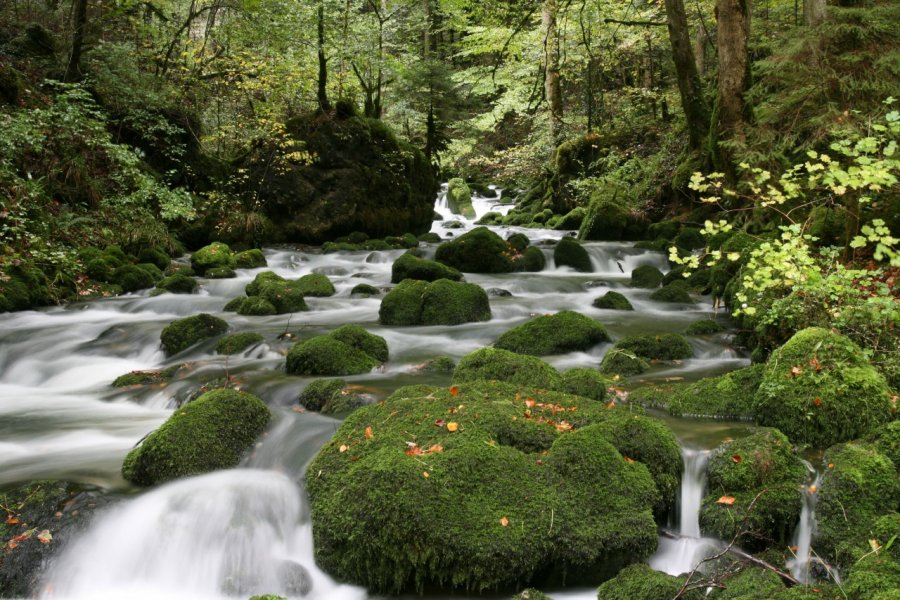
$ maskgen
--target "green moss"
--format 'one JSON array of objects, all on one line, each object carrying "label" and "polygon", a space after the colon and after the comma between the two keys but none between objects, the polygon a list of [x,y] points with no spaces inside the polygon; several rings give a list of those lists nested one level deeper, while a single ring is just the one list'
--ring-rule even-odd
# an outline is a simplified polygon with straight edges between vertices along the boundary
[{"label": "green moss", "polygon": [[164,290],[171,293],[182,294],[191,294],[198,286],[197,282],[194,278],[187,275],[179,274],[175,274],[164,278],[156,285],[157,289]]},{"label": "green moss", "polygon": [[564,392],[589,398],[599,401],[604,401],[607,396],[607,389],[611,382],[598,371],[590,368],[573,368],[562,373],[562,379],[557,389]]},{"label": "green moss", "polygon": [[706,241],[698,228],[690,227],[682,227],[680,231],[673,240],[674,245],[680,248],[688,250],[705,247]]},{"label": "green moss", "polygon": [[580,272],[593,272],[594,270],[589,254],[582,245],[573,238],[567,236],[562,238],[554,248],[553,258],[554,262],[557,267],[566,266],[570,267]]},{"label": "green moss", "polygon": [[900,561],[891,555],[882,553],[882,554],[870,554],[854,565],[844,585],[844,589],[851,598],[886,598],[895,597],[900,589]]},{"label": "green moss", "polygon": [[436,244],[443,242],[439,234],[433,232],[429,232],[418,236],[418,241],[426,243]]},{"label": "green moss", "polygon": [[370,333],[362,327],[358,325],[346,324],[332,331],[329,335],[333,338],[349,345],[366,353],[382,363],[388,361],[389,357],[389,352],[387,344],[384,338]]},{"label": "green moss", "polygon": [[663,275],[661,271],[652,265],[641,265],[632,270],[630,286],[649,289],[653,289],[658,287],[662,281]]},{"label": "green moss", "polygon": [[125,253],[120,246],[116,245],[108,245],[104,248],[103,253],[111,257],[120,264],[131,262]]},{"label": "green moss", "polygon": [[785,591],[785,586],[778,575],[768,570],[747,566],[735,576],[724,581],[725,588],[713,590],[707,597],[711,600],[756,600],[764,598],[773,598],[780,592]]},{"label": "green moss", "polygon": [[320,335],[294,345],[287,355],[287,373],[298,375],[348,375],[365,373],[388,359],[388,348],[384,339],[369,333],[359,326],[353,325],[345,325],[326,335]]},{"label": "green moss", "polygon": [[248,348],[264,341],[264,337],[258,333],[250,332],[243,332],[224,336],[217,344],[215,349],[218,354],[229,355],[237,354],[242,352]]},{"label": "green moss", "polygon": [[268,301],[275,307],[277,314],[283,314],[309,310],[304,298],[304,285],[299,281],[270,281],[262,284],[259,293],[259,297]]},{"label": "green moss", "polygon": [[643,373],[650,367],[649,363],[641,357],[630,351],[617,348],[611,348],[604,356],[599,367],[599,372],[606,375],[627,377]]},{"label": "green moss", "polygon": [[401,282],[387,293],[381,302],[379,310],[379,322],[383,325],[405,326],[420,324],[422,317],[422,297],[429,284],[424,281],[407,279]]},{"label": "green moss", "polygon": [[595,193],[591,198],[587,213],[582,221],[579,232],[579,239],[586,240],[596,240],[615,241],[623,239],[629,223],[629,216],[626,208],[615,201],[615,196],[611,201],[606,195]]},{"label": "green moss", "polygon": [[538,316],[506,332],[494,343],[495,347],[519,353],[540,356],[587,350],[601,342],[611,340],[602,324],[588,317],[573,311],[562,311],[555,314]]},{"label": "green moss", "polygon": [[[303,296],[322,297],[332,296],[335,292],[334,286],[326,275],[311,273],[303,276],[291,283],[291,287],[300,292]],[[304,309],[295,309],[298,310],[306,310]]]},{"label": "green moss", "polygon": [[587,213],[586,209],[582,207],[577,207],[559,218],[552,228],[556,230],[579,230]]},{"label": "green moss", "polygon": [[223,312],[238,312],[244,303],[249,298],[243,297],[237,297],[230,300],[223,308]]},{"label": "green moss", "polygon": [[[655,570],[644,564],[636,564],[627,567],[621,571],[613,578],[601,584],[597,591],[598,600],[670,600],[677,596],[684,584],[684,578],[672,576]],[[703,596],[698,590],[692,590],[679,597],[688,600],[702,600]]]},{"label": "green moss", "polygon": [[159,269],[164,270],[168,268],[171,262],[169,255],[156,248],[143,248],[138,255],[138,261],[141,263],[148,263],[153,264]]},{"label": "green moss", "polygon": [[528,588],[516,594],[512,598],[512,600],[552,600],[551,597],[536,589],[532,588]]},{"label": "green moss", "polygon": [[161,333],[161,341],[163,349],[168,357],[176,354],[203,340],[225,333],[229,325],[223,320],[205,313],[201,313],[187,318],[175,320],[163,329]]},{"label": "green moss", "polygon": [[650,238],[657,239],[663,239],[669,241],[674,240],[676,236],[681,228],[681,223],[674,220],[666,220],[651,224],[648,228],[648,234]]},{"label": "green moss", "polygon": [[496,348],[482,348],[463,357],[459,362],[453,374],[453,382],[465,382],[479,380],[496,380],[539,388],[552,389],[559,389],[562,379],[559,373],[551,366],[538,358],[519,354]]},{"label": "green moss", "polygon": [[870,432],[866,439],[876,450],[891,460],[898,472],[900,472],[900,421],[894,421],[880,426]]},{"label": "green moss", "polygon": [[506,240],[509,245],[519,252],[523,252],[530,244],[530,240],[525,234],[521,233],[512,233]]},{"label": "green moss", "polygon": [[110,277],[110,282],[120,286],[124,292],[134,292],[143,289],[153,287],[157,281],[152,274],[146,270],[136,265],[127,264],[117,268],[113,271]]},{"label": "green moss", "polygon": [[441,279],[457,281],[462,280],[462,274],[457,270],[436,261],[428,260],[417,257],[409,253],[400,256],[393,264],[391,282],[398,283],[405,279],[414,279],[432,282]]},{"label": "green moss", "polygon": [[454,214],[458,214],[470,218],[474,218],[475,212],[472,203],[472,194],[471,190],[464,180],[460,178],[454,178],[449,180],[448,184],[447,197],[449,207]]},{"label": "green moss", "polygon": [[233,265],[235,268],[250,269],[266,267],[268,264],[264,254],[260,249],[251,249],[235,254],[234,257]]},{"label": "green moss", "polygon": [[677,303],[693,304],[694,301],[689,292],[688,284],[683,281],[676,281],[656,290],[650,295],[650,299],[655,301]]},{"label": "green moss", "polygon": [[515,251],[508,243],[495,233],[484,227],[478,227],[451,241],[445,242],[438,247],[435,254],[435,260],[463,272],[480,273],[504,273],[513,271],[512,257]]},{"label": "green moss", "polygon": [[196,273],[206,276],[207,270],[224,267],[232,267],[234,264],[234,256],[229,246],[220,242],[215,242],[194,252],[191,257],[191,265]]},{"label": "green moss", "polygon": [[690,324],[685,331],[685,335],[705,335],[717,333],[723,331],[724,327],[714,320],[708,319],[696,321]]},{"label": "green moss", "polygon": [[279,314],[277,308],[269,301],[261,297],[254,296],[252,297],[235,299],[226,306],[226,309],[239,299],[241,301],[237,305],[236,312],[241,315],[248,316],[265,316]]},{"label": "green moss", "polygon": [[764,365],[754,365],[714,377],[708,377],[687,385],[678,386],[668,397],[666,407],[673,416],[699,416],[729,418],[752,419],[754,414],[754,396],[763,378]]},{"label": "green moss", "polygon": [[[570,582],[597,581],[622,565],[647,558],[656,546],[656,530],[651,511],[658,494],[644,464],[626,462],[591,423],[604,420],[608,413],[603,405],[586,399],[496,383],[479,382],[459,385],[455,390],[423,386],[401,388],[385,401],[353,412],[308,468],[318,475],[308,480],[317,564],[336,577],[387,595],[433,587],[478,591],[522,585],[539,574],[552,571]],[[535,455],[504,442],[510,430],[539,441],[547,455]],[[554,406],[572,407],[572,430],[560,432]]]},{"label": "green moss", "polygon": [[775,351],[768,361],[763,379],[755,399],[756,418],[760,424],[779,428],[795,442],[806,443],[822,448],[837,442],[859,437],[873,427],[891,419],[891,404],[889,391],[883,376],[869,364],[862,350],[848,338],[821,328],[808,328],[797,333],[783,346]]},{"label": "green moss", "polygon": [[204,276],[209,279],[230,279],[236,277],[236,272],[230,267],[214,267],[206,270]]},{"label": "green moss", "polygon": [[124,387],[139,386],[163,384],[171,380],[175,373],[180,368],[180,364],[175,367],[164,370],[133,371],[118,377],[111,383],[112,387]]},{"label": "green moss", "polygon": [[319,379],[311,382],[300,394],[299,399],[299,404],[308,410],[319,412],[330,402],[335,395],[340,394],[346,385],[345,381],[341,379]]},{"label": "green moss", "polygon": [[621,310],[634,311],[633,307],[626,297],[620,293],[613,291],[609,291],[602,296],[597,298],[593,301],[592,306],[599,309]]},{"label": "green moss", "polygon": [[266,271],[256,275],[251,283],[245,286],[245,294],[248,296],[254,296],[259,295],[264,284],[278,282],[285,282],[286,280],[272,271]]},{"label": "green moss", "polygon": [[422,295],[422,325],[453,325],[465,323],[491,320],[491,311],[488,297],[484,289],[475,284],[458,282],[442,279],[429,284]]},{"label": "green moss", "polygon": [[426,362],[421,368],[422,371],[426,373],[436,373],[451,374],[455,369],[456,365],[452,358],[445,356],[438,356]]},{"label": "green moss", "polygon": [[543,252],[540,248],[533,246],[528,246],[522,253],[522,254],[514,259],[514,270],[525,272],[540,272],[546,267],[546,259]]},{"label": "green moss", "polygon": [[230,389],[219,389],[207,393],[174,412],[161,427],[149,435],[126,456],[122,469],[123,476],[134,484],[145,486],[154,485],[170,480],[236,466],[241,456],[264,430],[270,419],[269,411],[264,402],[253,395]]},{"label": "green moss", "polygon": [[615,345],[617,349],[626,350],[648,360],[678,360],[694,357],[693,349],[687,340],[679,334],[664,334],[662,335],[642,335],[626,336],[617,341]]}]

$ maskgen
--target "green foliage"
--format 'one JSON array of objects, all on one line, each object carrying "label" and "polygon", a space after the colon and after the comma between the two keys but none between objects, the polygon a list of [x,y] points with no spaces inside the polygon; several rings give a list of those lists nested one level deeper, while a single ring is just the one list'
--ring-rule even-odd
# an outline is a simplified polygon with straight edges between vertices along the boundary
[{"label": "green foliage", "polygon": [[538,316],[504,333],[494,343],[494,347],[519,353],[540,356],[587,350],[600,342],[611,341],[609,336],[602,324],[588,317],[572,311],[563,311],[555,314]]}]

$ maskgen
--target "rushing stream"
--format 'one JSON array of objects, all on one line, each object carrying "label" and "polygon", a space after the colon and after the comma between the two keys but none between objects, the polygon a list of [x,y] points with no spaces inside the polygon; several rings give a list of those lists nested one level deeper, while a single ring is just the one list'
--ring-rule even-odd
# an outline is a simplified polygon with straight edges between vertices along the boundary
[{"label": "rushing stream", "polygon": [[[48,571],[43,593],[46,598],[164,598],[168,599],[245,598],[255,593],[307,594],[306,598],[352,600],[367,596],[363,589],[336,584],[314,566],[305,494],[298,485],[307,464],[340,423],[335,419],[292,409],[300,392],[312,379],[285,375],[284,356],[292,341],[278,341],[286,331],[302,339],[352,322],[386,338],[392,358],[382,370],[345,379],[381,400],[400,386],[416,383],[447,385],[450,376],[422,374],[416,366],[440,354],[457,359],[494,341],[501,333],[537,314],[573,309],[602,321],[614,339],[626,334],[680,332],[699,318],[719,318],[705,299],[692,306],[650,301],[650,290],[627,288],[630,270],[645,263],[667,270],[664,254],[634,249],[630,243],[587,243],[596,272],[587,274],[553,266],[552,245],[543,245],[548,267],[540,273],[465,276],[469,282],[510,292],[511,296],[491,296],[491,321],[455,326],[389,328],[378,325],[379,298],[351,298],[351,287],[363,282],[382,288],[389,284],[391,264],[403,251],[346,252],[324,255],[313,249],[267,248],[268,269],[293,279],[311,272],[327,274],[338,291],[330,298],[309,298],[310,312],[251,318],[221,311],[260,270],[239,270],[236,279],[204,280],[197,294],[150,296],[149,291],[63,307],[0,315],[0,488],[43,478],[74,481],[115,493],[112,501]],[[138,494],[125,483],[119,472],[124,455],[204,382],[227,374],[269,403],[277,421],[240,468],[178,481]],[[690,570],[702,549],[696,517],[702,492],[706,450],[747,430],[745,423],[667,419],[685,445],[686,470],[680,505],[682,542],[663,542],[652,563],[655,568],[674,573]],[[159,348],[160,330],[172,320],[203,311],[223,316],[234,331],[258,331],[267,342],[228,359],[212,353],[213,339],[167,359]],[[725,372],[749,363],[731,348],[728,332],[691,338],[696,357],[675,365],[656,365],[640,380],[691,379]],[[188,363],[169,386],[116,390],[109,385],[114,378],[129,371],[157,368]],[[597,367],[609,343],[592,349],[548,358],[557,368]],[[613,288],[629,297],[635,312],[595,310],[592,300]],[[450,214],[442,194],[435,210],[462,223],[463,229],[447,229],[437,220],[432,229],[443,237],[470,229],[474,222]],[[535,243],[559,238],[568,232],[497,227],[502,237],[521,230]],[[511,208],[499,200],[475,199],[476,214]],[[572,590],[556,594],[560,599],[596,594]]]}]

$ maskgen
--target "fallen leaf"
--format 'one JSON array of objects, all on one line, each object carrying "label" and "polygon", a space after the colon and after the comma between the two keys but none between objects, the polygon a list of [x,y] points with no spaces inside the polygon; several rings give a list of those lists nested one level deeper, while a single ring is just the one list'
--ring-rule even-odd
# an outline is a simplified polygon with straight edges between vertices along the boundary
[{"label": "fallen leaf", "polygon": [[451,386],[449,389],[450,395],[453,397],[457,397],[459,393],[459,389],[458,386]]},{"label": "fallen leaf", "polygon": [[632,464],[636,462],[635,459],[633,459],[627,456],[623,456],[624,459],[626,463]]},{"label": "fallen leaf", "polygon": [[416,445],[413,445],[405,450],[405,454],[408,456],[418,456],[424,454],[424,450]]},{"label": "fallen leaf", "polygon": [[741,455],[737,454],[735,454],[731,456],[731,460],[736,464],[740,464],[743,460]]},{"label": "fallen leaf", "polygon": [[364,434],[366,439],[372,439],[374,436],[373,430],[371,426],[366,426]]},{"label": "fallen leaf", "polygon": [[868,542],[872,551],[877,553],[881,548],[881,544],[879,543],[877,539],[869,539]]},{"label": "fallen leaf", "polygon": [[828,469],[832,469],[834,468],[834,464],[832,463],[828,463],[827,467]]},{"label": "fallen leaf", "polygon": [[5,522],[6,525],[14,525],[19,523],[19,519],[12,515],[9,515]]},{"label": "fallen leaf", "polygon": [[822,401],[820,397],[816,397],[814,401],[814,404],[816,407],[820,407],[822,403]]},{"label": "fallen leaf", "polygon": [[15,549],[18,545],[18,543],[16,541],[12,540],[7,543],[7,548],[11,549]]},{"label": "fallen leaf", "polygon": [[500,518],[500,523],[503,527],[507,527],[509,523],[509,519],[505,516],[504,516]]},{"label": "fallen leaf", "polygon": [[574,427],[566,421],[561,421],[555,425],[556,430],[562,432],[571,431]]},{"label": "fallen leaf", "polygon": [[447,423],[447,430],[450,432],[457,432],[459,425],[455,422],[450,421],[452,422]]},{"label": "fallen leaf", "polygon": [[728,496],[721,496],[716,502],[716,503],[725,505],[730,506],[734,504],[736,499],[734,498],[736,497]]},{"label": "fallen leaf", "polygon": [[436,420],[434,424],[438,427],[444,427],[445,423],[445,421],[444,420],[439,418],[439,419]]},{"label": "fallen leaf", "polygon": [[36,537],[41,544],[48,544],[52,541],[53,537],[49,530],[45,529],[40,532]]},{"label": "fallen leaf", "polygon": [[429,473],[427,471],[423,471],[422,474],[423,477],[427,479],[428,478],[430,477]]},{"label": "fallen leaf", "polygon": [[425,452],[428,453],[438,453],[443,452],[444,449],[442,445],[438,444],[434,444]]},{"label": "fallen leaf", "polygon": [[614,400],[610,400],[606,405],[606,409],[611,409],[615,408],[616,405]]},{"label": "fallen leaf", "polygon": [[339,452],[342,453],[347,452],[345,451],[349,450],[349,446],[345,444],[342,444],[339,448]]},{"label": "fallen leaf", "polygon": [[525,405],[530,408],[535,406],[536,402],[534,399],[529,397],[525,401]]},{"label": "fallen leaf", "polygon": [[802,374],[803,372],[802,368],[798,366],[793,366],[790,372],[791,377],[792,376],[798,376]]},{"label": "fallen leaf", "polygon": [[820,372],[822,370],[822,366],[820,362],[818,361],[817,357],[813,356],[809,362],[810,365],[816,372]]}]

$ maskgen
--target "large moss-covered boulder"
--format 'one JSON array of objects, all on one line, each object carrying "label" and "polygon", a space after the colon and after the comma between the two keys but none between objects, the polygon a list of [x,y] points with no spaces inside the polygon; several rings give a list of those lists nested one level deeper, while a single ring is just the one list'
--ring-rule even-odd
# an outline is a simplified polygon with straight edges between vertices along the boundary
[{"label": "large moss-covered boulder", "polygon": [[[23,310],[30,308],[49,304],[52,298],[48,281],[46,275],[32,263],[22,263],[17,265],[7,264],[0,266],[0,312]],[[103,263],[104,274],[110,269]]]},{"label": "large moss-covered boulder", "polygon": [[311,273],[301,277],[293,283],[293,287],[303,296],[320,297],[325,297],[332,296],[336,291],[334,286],[325,274]]},{"label": "large moss-covered boulder", "polygon": [[331,286],[326,277],[324,283],[317,279],[309,285],[298,280],[294,281],[267,281],[260,286],[258,297],[271,303],[276,308],[276,314],[283,314],[309,310],[305,300],[305,295],[312,289],[320,289],[323,293],[327,292],[327,286]]},{"label": "large moss-covered boulder", "polygon": [[439,279],[458,281],[462,279],[462,274],[457,270],[435,261],[420,258],[410,253],[406,253],[400,256],[392,265],[391,283],[399,283],[405,279],[413,279],[427,281],[435,281]]},{"label": "large moss-covered boulder", "polygon": [[186,318],[175,320],[163,329],[160,336],[162,347],[168,357],[176,354],[203,340],[225,333],[229,326],[224,320],[205,313],[203,313]]},{"label": "large moss-covered boulder", "polygon": [[630,286],[634,287],[651,289],[658,288],[664,277],[663,273],[657,268],[651,265],[641,265],[632,270]]},{"label": "large moss-covered boulder", "polygon": [[251,282],[245,286],[245,294],[248,296],[255,296],[259,295],[264,284],[275,282],[285,282],[285,279],[272,271],[263,271],[265,272],[258,273]]},{"label": "large moss-covered boulder", "polygon": [[236,466],[243,454],[263,431],[269,422],[270,414],[264,402],[255,396],[232,389],[219,389],[208,392],[174,412],[162,426],[148,436],[126,456],[122,469],[123,477],[133,483],[144,486],[155,485],[169,480]]},{"label": "large moss-covered boulder", "polygon": [[677,597],[687,600],[702,600],[704,596],[699,590],[691,590],[684,594],[678,595],[685,583],[685,578],[673,576],[654,570],[646,564],[635,564],[627,567],[621,571],[613,578],[603,583],[598,589],[597,594],[598,600],[671,600]]},{"label": "large moss-covered boulder", "polygon": [[645,359],[631,351],[614,347],[607,352],[604,356],[599,367],[599,372],[606,375],[625,377],[641,374],[650,368],[649,363]]},{"label": "large moss-covered boulder", "polygon": [[242,298],[234,299],[240,302],[230,303],[223,309],[227,311],[233,307],[238,314],[246,316],[265,316],[274,315],[279,313],[278,309],[270,301],[258,296],[252,296],[247,298]]},{"label": "large moss-covered boulder", "polygon": [[562,311],[555,314],[538,316],[506,332],[494,343],[495,347],[519,353],[540,356],[587,350],[601,342],[611,340],[602,324],[582,314],[572,311]]},{"label": "large moss-covered boulder", "polygon": [[[352,412],[310,465],[307,483],[311,502],[316,563],[336,577],[387,595],[435,587],[476,591],[509,588],[552,574],[571,583],[596,581],[609,576],[623,565],[645,559],[656,548],[657,536],[652,510],[659,496],[646,465],[625,460],[595,424],[609,417],[603,404],[575,396],[480,381],[448,389],[425,386],[403,387],[384,402]],[[565,407],[565,421],[557,413]]]},{"label": "large moss-covered boulder", "polygon": [[163,279],[155,286],[159,290],[177,294],[191,294],[198,286],[197,280],[190,276],[180,273],[176,273]]},{"label": "large moss-covered boulder", "polygon": [[603,193],[594,193],[591,198],[589,206],[580,226],[579,239],[588,240],[617,241],[626,237],[630,219],[627,209],[620,203],[616,201],[615,197],[611,199]]},{"label": "large moss-covered boulder", "polygon": [[388,348],[384,339],[368,332],[358,325],[345,325],[325,335],[319,335],[294,345],[288,353],[286,367],[287,373],[297,375],[325,375],[336,376],[366,373],[388,359]]},{"label": "large moss-covered boulder", "polygon": [[379,311],[379,320],[384,325],[455,325],[469,322],[486,321],[491,318],[489,299],[485,291],[478,285],[441,279],[430,283],[418,280],[408,279],[403,281],[394,288],[383,298]]},{"label": "large moss-covered boulder", "polygon": [[472,203],[472,192],[470,188],[462,178],[453,178],[448,181],[447,198],[449,207],[453,214],[458,214],[470,218],[474,218],[475,212]]},{"label": "large moss-covered boulder", "polygon": [[234,268],[249,269],[259,268],[268,266],[267,260],[261,249],[251,249],[235,254],[234,257],[233,264]]},{"label": "large moss-covered boulder", "polygon": [[525,272],[540,272],[546,267],[546,259],[543,252],[540,248],[533,246],[528,246],[518,255],[514,257],[514,270]]},{"label": "large moss-covered boulder", "polygon": [[557,267],[566,266],[575,269],[576,271],[589,273],[594,271],[590,256],[585,248],[577,241],[573,238],[567,236],[562,238],[554,248],[554,262]]},{"label": "large moss-covered boulder", "polygon": [[768,360],[763,379],[755,397],[755,415],[760,424],[779,428],[794,441],[822,448],[861,436],[871,428],[892,419],[892,408],[888,386],[880,373],[870,365],[863,351],[848,338],[822,328],[808,328],[797,333],[783,346],[777,349]]},{"label": "large moss-covered boulder", "polygon": [[720,376],[704,378],[694,383],[685,385],[671,386],[671,390],[666,394],[668,401],[664,404],[671,414],[677,416],[708,417],[739,419],[752,419],[754,415],[754,397],[763,377],[764,365],[755,365],[729,372]]},{"label": "large moss-covered boulder", "polygon": [[191,259],[191,266],[195,273],[202,276],[206,275],[207,271],[218,268],[232,268],[234,265],[234,254],[228,245],[220,242],[214,242],[202,248],[192,254]]},{"label": "large moss-covered boulder", "polygon": [[320,244],[354,232],[366,233],[370,238],[425,233],[431,226],[434,201],[438,186],[430,163],[422,152],[396,137],[390,128],[381,120],[352,116],[345,118],[309,114],[289,120],[286,124],[287,139],[302,145],[302,149],[316,158],[311,161],[286,162],[284,167],[272,168],[271,156],[280,151],[275,145],[282,142],[271,141],[272,146],[262,145],[248,158],[249,182],[260,195],[261,204],[273,225],[273,240]]},{"label": "large moss-covered boulder", "polygon": [[613,291],[609,291],[602,296],[597,298],[592,302],[592,306],[599,309],[622,310],[633,311],[634,309],[628,299],[621,293]]},{"label": "large moss-covered boulder", "polygon": [[654,291],[650,296],[651,300],[661,302],[676,303],[693,304],[694,301],[690,294],[690,289],[685,281],[674,281]]},{"label": "large moss-covered boulder", "polygon": [[462,357],[454,371],[453,378],[454,382],[465,382],[479,380],[497,380],[539,388],[552,389],[560,389],[562,380],[558,371],[548,364],[536,357],[523,355],[496,348],[482,348]]},{"label": "large moss-covered boulder", "polygon": [[482,273],[503,273],[510,272],[514,269],[513,261],[516,251],[510,244],[495,233],[484,227],[478,227],[453,240],[441,244],[437,249],[435,255],[436,260],[461,272]]},{"label": "large moss-covered boulder", "polygon": [[649,360],[677,360],[691,358],[694,354],[691,345],[683,336],[676,334],[648,335],[635,335],[622,337],[615,343],[615,348],[629,351],[640,357]]},{"label": "large moss-covered boulder", "polygon": [[124,292],[134,292],[143,289],[153,287],[162,277],[157,277],[155,273],[138,265],[127,264],[115,269],[109,277],[110,282],[120,286]]},{"label": "large moss-covered boulder", "polygon": [[708,494],[703,500],[700,517],[701,529],[704,534],[730,541],[740,531],[739,545],[749,550],[759,550],[775,545],[785,545],[790,543],[801,512],[803,501],[803,486],[806,480],[807,471],[801,460],[797,457],[789,440],[779,431],[772,429],[762,429],[746,437],[724,443],[713,452],[708,462]]}]

